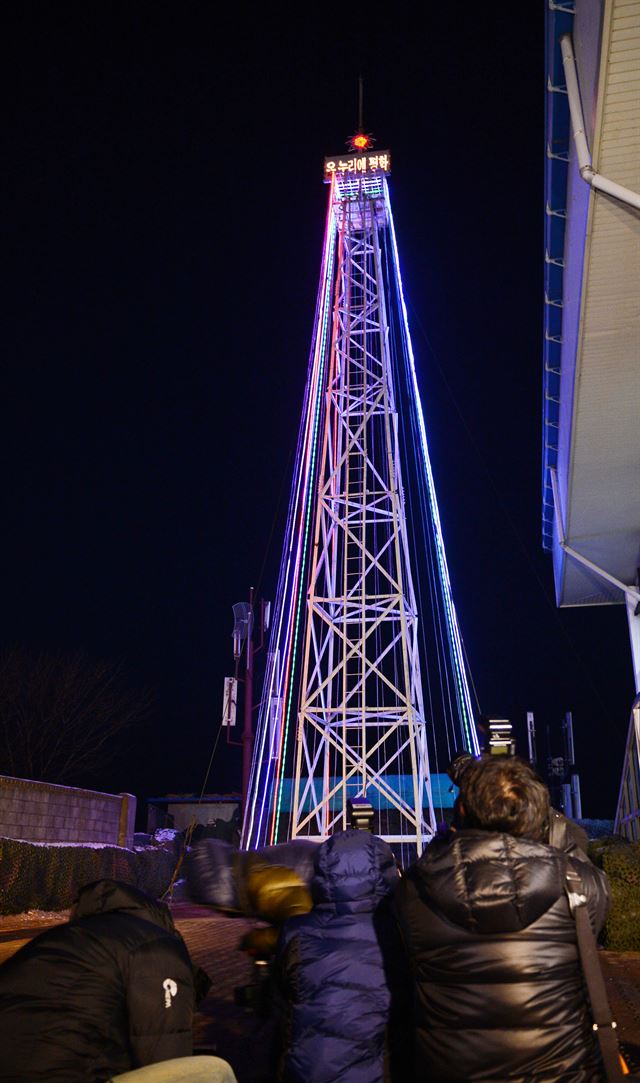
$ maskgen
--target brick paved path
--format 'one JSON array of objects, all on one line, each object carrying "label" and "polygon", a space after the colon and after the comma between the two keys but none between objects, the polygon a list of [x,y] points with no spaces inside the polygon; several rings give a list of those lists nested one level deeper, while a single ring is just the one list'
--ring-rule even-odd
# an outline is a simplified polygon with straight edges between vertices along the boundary
[{"label": "brick paved path", "polygon": [[[227,916],[191,903],[177,903],[172,908],[175,921],[187,944],[195,962],[207,972],[212,981],[212,986],[195,1019],[194,1040],[197,1047],[215,1047],[218,1054],[231,1062],[240,1083],[265,1083],[268,1079],[268,1054],[271,1038],[271,1027],[250,1009],[235,1006],[233,990],[252,981],[252,964],[237,946],[244,933],[256,924],[246,919]],[[640,1073],[640,953],[601,952],[600,956],[614,1017],[618,1024],[619,1037],[625,1047],[633,1070]],[[0,924],[0,962],[8,957],[32,936],[43,929],[66,919],[66,914],[49,914],[39,924],[33,920],[4,918]]]},{"label": "brick paved path", "polygon": [[[214,984],[196,1021],[196,1043],[217,1042],[219,1054],[232,1063],[240,1083],[262,1083],[265,1078],[263,1068],[270,1038],[269,1026],[248,1009],[237,1008],[233,1003],[233,988],[251,981],[251,965],[236,945],[244,933],[253,923],[244,919],[225,917],[202,908],[190,908],[195,912],[190,919],[183,919],[180,910],[185,904],[179,904],[173,908],[175,920],[189,947],[195,961],[207,971]],[[602,951],[600,955],[613,1014],[618,1026],[618,1035],[633,1070],[640,1073],[640,953],[619,953]]]},{"label": "brick paved path", "polygon": [[621,953],[602,951],[600,957],[605,977],[613,1018],[617,1023],[618,1035],[631,1070],[640,1075],[640,953]]},{"label": "brick paved path", "polygon": [[265,1083],[268,1078],[268,1058],[271,1039],[271,1024],[259,1018],[252,1009],[237,1007],[234,1002],[234,988],[249,985],[253,977],[253,965],[245,953],[239,950],[237,945],[245,933],[257,924],[244,918],[226,916],[193,904],[179,903],[171,907],[175,922],[186,942],[194,962],[205,970],[213,982],[211,990],[201,1005],[194,1024],[194,1046],[209,1048],[214,1045],[217,1054],[230,1062],[240,1083]]}]

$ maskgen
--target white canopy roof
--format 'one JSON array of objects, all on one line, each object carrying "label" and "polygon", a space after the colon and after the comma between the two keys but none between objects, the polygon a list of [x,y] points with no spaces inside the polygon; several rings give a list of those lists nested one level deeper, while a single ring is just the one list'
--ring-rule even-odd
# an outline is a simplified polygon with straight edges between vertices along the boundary
[{"label": "white canopy roof", "polygon": [[[640,561],[640,212],[590,187],[579,174],[571,140],[567,194],[562,297],[562,336],[558,417],[557,472],[566,543],[626,584],[634,584]],[[589,2],[578,5],[572,31],[587,135],[595,171],[633,190],[640,191],[640,0],[606,0],[602,25],[596,16],[604,5]],[[562,606],[624,602],[624,594],[562,552],[554,532],[553,547],[558,601]]]}]

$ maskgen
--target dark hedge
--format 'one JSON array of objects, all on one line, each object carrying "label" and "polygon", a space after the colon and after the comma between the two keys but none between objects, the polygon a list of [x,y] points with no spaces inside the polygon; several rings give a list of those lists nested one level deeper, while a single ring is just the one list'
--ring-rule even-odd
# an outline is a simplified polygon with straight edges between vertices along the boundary
[{"label": "dark hedge", "polygon": [[610,885],[612,900],[611,910],[601,937],[604,948],[615,951],[640,951],[640,842],[631,843],[619,837],[610,837],[597,840],[589,846],[590,859],[607,873]]},{"label": "dark hedge", "polygon": [[17,914],[31,909],[54,910],[63,909],[72,905],[81,887],[90,882],[104,878],[118,879],[133,884],[153,897],[159,897],[168,887],[175,864],[175,855],[159,847],[147,848],[135,851],[112,846],[97,848],[86,846],[55,846],[37,845],[0,837],[0,914]]}]

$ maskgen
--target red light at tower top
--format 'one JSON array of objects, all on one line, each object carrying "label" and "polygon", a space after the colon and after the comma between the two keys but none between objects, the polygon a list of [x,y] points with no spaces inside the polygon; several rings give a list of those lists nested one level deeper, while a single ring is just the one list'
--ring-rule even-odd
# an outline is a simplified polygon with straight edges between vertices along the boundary
[{"label": "red light at tower top", "polygon": [[364,151],[369,149],[374,145],[374,140],[372,136],[361,131],[352,136],[348,142],[349,149],[353,151]]}]

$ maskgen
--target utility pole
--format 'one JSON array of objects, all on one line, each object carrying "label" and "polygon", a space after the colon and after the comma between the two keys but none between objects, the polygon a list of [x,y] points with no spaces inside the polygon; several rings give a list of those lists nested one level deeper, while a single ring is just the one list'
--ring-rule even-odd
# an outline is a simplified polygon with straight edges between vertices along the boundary
[{"label": "utility pole", "polygon": [[532,767],[536,766],[537,759],[536,744],[536,736],[534,716],[534,712],[527,712],[527,729],[528,741],[529,761]]},{"label": "utility pole", "polygon": [[252,716],[253,708],[253,671],[254,655],[253,632],[253,617],[254,589],[252,586],[249,591],[249,604],[250,614],[248,622],[248,629],[246,651],[245,686],[244,691],[244,712],[242,742],[242,802],[243,814],[246,809],[252,760],[254,736]]},{"label": "utility pole", "polygon": [[[232,606],[234,617],[233,640],[233,655],[235,663],[235,677],[225,679],[225,689],[223,726],[235,727],[235,704],[239,680],[244,680],[244,711],[242,736],[240,742],[230,739],[229,727],[227,730],[227,744],[242,747],[242,804],[243,812],[246,807],[253,748],[253,727],[252,722],[253,700],[253,667],[254,657],[253,630],[254,616],[253,612],[254,588],[249,589],[249,601],[236,603]],[[242,656],[246,650],[244,673],[244,678],[239,678],[239,672]]]},{"label": "utility pole", "polygon": [[[227,727],[227,744],[233,746],[242,747],[242,803],[243,813],[246,808],[248,796],[253,755],[254,736],[253,721],[253,697],[254,657],[264,646],[266,632],[269,626],[271,603],[261,600],[259,614],[260,635],[258,645],[254,644],[254,617],[255,589],[250,587],[248,602],[240,602],[233,605],[234,624],[233,631],[233,654],[235,665],[235,677],[225,679],[225,686],[223,716],[223,726]],[[238,683],[244,682],[244,707],[242,736],[240,740],[231,740],[230,735],[230,728],[236,725],[236,704]],[[243,652],[245,652],[244,677],[239,677]]]},{"label": "utility pole", "polygon": [[572,811],[568,814],[575,818],[582,818],[580,783],[579,775],[575,770],[575,754],[573,728],[572,712],[568,711],[565,715],[563,727],[565,742],[566,776],[564,789],[566,801]]}]

